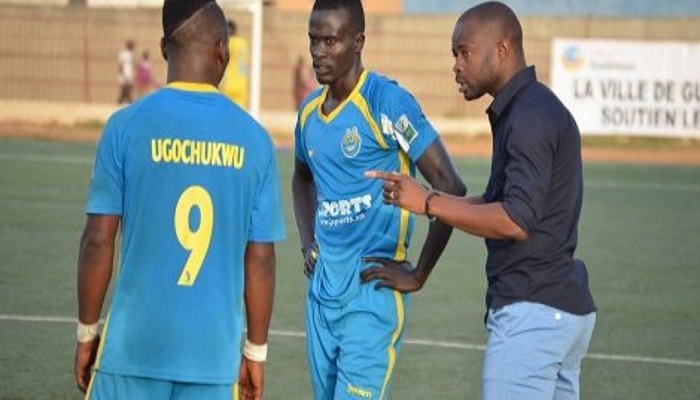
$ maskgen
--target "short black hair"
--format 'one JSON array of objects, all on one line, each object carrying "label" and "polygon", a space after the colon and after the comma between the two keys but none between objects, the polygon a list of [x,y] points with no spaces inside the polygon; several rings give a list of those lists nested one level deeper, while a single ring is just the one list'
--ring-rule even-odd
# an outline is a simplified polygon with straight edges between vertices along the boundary
[{"label": "short black hair", "polygon": [[164,38],[169,39],[180,26],[183,23],[198,11],[210,3],[214,2],[214,0],[165,0],[163,7],[162,16],[163,34]]},{"label": "short black hair", "polygon": [[312,11],[323,10],[335,10],[342,9],[347,11],[349,15],[350,25],[356,31],[353,33],[364,33],[365,29],[365,16],[363,6],[361,0],[315,0]]},{"label": "short black hair", "polygon": [[472,17],[484,23],[493,23],[498,24],[499,31],[515,46],[516,50],[522,52],[523,46],[523,34],[522,27],[514,11],[507,5],[498,1],[488,1],[477,5],[464,12],[459,19],[461,21],[468,17]]}]

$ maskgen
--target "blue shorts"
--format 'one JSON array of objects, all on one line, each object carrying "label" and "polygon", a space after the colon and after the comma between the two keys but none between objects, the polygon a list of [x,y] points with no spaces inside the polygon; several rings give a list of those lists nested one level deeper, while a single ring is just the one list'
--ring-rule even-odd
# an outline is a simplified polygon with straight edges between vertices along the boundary
[{"label": "blue shorts", "polygon": [[218,399],[223,400],[238,400],[238,385],[233,385],[184,383],[155,379],[111,374],[95,370],[86,394],[85,400],[117,400],[121,399],[128,400],[159,400],[163,399],[182,400]]},{"label": "blue shorts", "polygon": [[373,283],[361,285],[360,293],[345,305],[337,308],[324,306],[309,295],[307,299],[306,337],[307,345],[307,354],[315,400],[369,399],[378,400],[387,399],[393,371],[402,340],[409,300],[409,296],[389,289],[376,290]]},{"label": "blue shorts", "polygon": [[582,359],[587,351],[592,335],[597,314],[575,315],[541,304],[528,302],[517,302],[496,310],[490,310],[487,317],[488,342],[483,365],[483,400],[520,399],[524,400],[535,399],[575,400],[580,398],[579,379]]}]

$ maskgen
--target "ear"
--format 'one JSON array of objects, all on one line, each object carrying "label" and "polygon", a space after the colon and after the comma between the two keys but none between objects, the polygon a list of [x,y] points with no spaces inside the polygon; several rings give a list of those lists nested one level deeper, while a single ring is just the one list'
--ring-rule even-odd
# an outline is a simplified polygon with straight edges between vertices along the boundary
[{"label": "ear", "polygon": [[498,41],[497,46],[497,50],[499,58],[502,59],[508,58],[512,50],[511,44],[508,40],[504,39],[502,39]]},{"label": "ear", "polygon": [[224,69],[227,67],[230,57],[228,45],[228,40],[219,39],[216,41],[215,56],[217,61]]},{"label": "ear", "polygon": [[357,53],[361,53],[363,49],[365,41],[365,34],[363,33],[358,33],[355,37],[355,52]]},{"label": "ear", "polygon": [[165,37],[162,37],[160,40],[160,46],[161,54],[164,60],[168,60],[167,54],[165,41]]}]

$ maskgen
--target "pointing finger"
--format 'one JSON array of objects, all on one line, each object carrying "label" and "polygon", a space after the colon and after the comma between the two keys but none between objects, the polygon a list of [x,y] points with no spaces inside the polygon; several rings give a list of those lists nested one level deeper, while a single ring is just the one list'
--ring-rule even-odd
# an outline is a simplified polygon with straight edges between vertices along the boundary
[{"label": "pointing finger", "polygon": [[397,182],[401,179],[401,175],[394,172],[380,171],[374,170],[370,170],[363,173],[366,177],[374,179],[381,179],[390,181]]}]

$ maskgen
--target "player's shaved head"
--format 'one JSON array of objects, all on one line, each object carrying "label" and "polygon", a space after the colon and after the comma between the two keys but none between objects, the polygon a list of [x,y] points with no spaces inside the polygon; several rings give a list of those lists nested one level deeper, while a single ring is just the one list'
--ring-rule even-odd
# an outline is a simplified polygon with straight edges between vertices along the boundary
[{"label": "player's shaved head", "polygon": [[466,22],[479,24],[482,28],[486,29],[489,35],[495,41],[505,40],[511,45],[513,50],[518,54],[523,54],[523,37],[522,28],[518,19],[513,10],[503,3],[495,1],[489,1],[475,6],[464,12],[457,22],[462,23]]},{"label": "player's shaved head", "polygon": [[348,14],[349,26],[351,29],[353,34],[360,33],[364,33],[365,29],[365,16],[363,6],[361,0],[316,0],[311,11],[330,10],[345,10]]},{"label": "player's shaved head", "polygon": [[167,45],[186,46],[197,43],[206,42],[227,36],[227,27],[224,13],[214,0],[165,0],[163,8],[162,20],[164,39]]},{"label": "player's shaved head", "polygon": [[162,13],[163,32],[164,36],[161,41],[161,49],[164,57],[168,62],[168,83],[177,80],[191,82],[204,82],[217,86],[229,61],[228,41],[229,39],[226,19],[223,11],[214,0],[165,0]]}]

